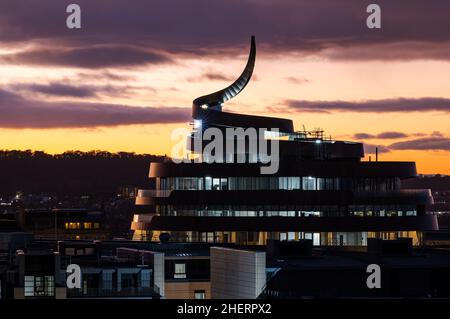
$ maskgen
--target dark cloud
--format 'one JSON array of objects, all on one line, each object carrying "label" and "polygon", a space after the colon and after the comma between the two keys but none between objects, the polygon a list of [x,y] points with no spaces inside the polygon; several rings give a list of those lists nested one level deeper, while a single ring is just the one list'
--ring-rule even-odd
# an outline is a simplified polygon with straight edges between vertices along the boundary
[{"label": "dark cloud", "polygon": [[360,140],[361,139],[371,139],[375,138],[375,135],[370,134],[366,133],[357,133],[353,135],[353,138],[356,139]]},{"label": "dark cloud", "polygon": [[450,41],[443,43],[435,43],[431,41],[417,42],[403,41],[391,43],[362,43],[349,46],[341,46],[338,44],[334,47],[323,50],[323,55],[328,58],[334,60],[344,60],[363,61],[372,60],[383,61],[387,60],[396,61],[409,61],[418,59],[439,60],[450,60]]},{"label": "dark cloud", "polygon": [[235,77],[223,75],[223,74],[211,72],[204,73],[202,77],[208,79],[208,80],[217,81],[215,80],[222,81],[234,81],[235,79]]},{"label": "dark cloud", "polygon": [[206,72],[198,76],[188,77],[187,80],[189,82],[199,82],[207,80],[212,81],[223,81],[232,82],[236,80],[236,76],[229,76],[224,74],[212,72]]},{"label": "dark cloud", "polygon": [[[77,0],[82,10],[82,29],[70,30],[65,27],[65,8],[68,2],[49,0],[3,0],[0,4],[0,42],[5,46],[16,46],[25,43],[46,43],[46,50],[24,52],[10,60],[16,63],[28,63],[68,65],[87,67],[97,67],[116,65],[124,66],[151,63],[161,57],[149,57],[145,50],[200,55],[220,54],[235,55],[248,46],[249,35],[256,34],[258,43],[258,52],[267,53],[275,52],[279,53],[294,52],[302,55],[321,54],[331,59],[370,60],[450,59],[450,20],[448,16],[450,2],[446,0],[425,1],[421,0],[397,1],[377,0],[382,9],[382,29],[372,31],[366,27],[366,7],[373,1],[365,0],[350,0],[343,3],[333,0],[306,0],[302,1],[286,0],[259,1],[251,0],[192,1],[176,0],[111,0],[107,2],[96,0]],[[110,50],[105,61],[97,57],[102,55],[99,51],[93,52],[95,57],[89,57],[85,48],[95,45],[108,45],[125,46],[131,42],[142,50]],[[74,52],[54,52],[66,47]]]},{"label": "dark cloud", "polygon": [[413,150],[428,151],[433,150],[450,151],[450,138],[444,136],[439,132],[434,132],[427,137],[426,137],[397,142],[387,146],[383,145],[364,144],[365,153],[370,154],[374,154],[377,146],[379,153],[384,153],[396,150]]},{"label": "dark cloud", "polygon": [[77,78],[83,81],[83,80],[90,79],[94,77],[97,79],[101,79],[109,81],[134,81],[135,79],[134,77],[130,75],[120,74],[108,71],[106,71],[100,72],[96,71],[91,73],[85,72],[80,72],[76,74]]},{"label": "dark cloud", "polygon": [[295,100],[287,100],[284,103],[290,111],[317,113],[327,113],[339,111],[350,112],[380,113],[385,112],[427,112],[431,111],[450,112],[450,99],[442,98],[425,97],[426,98],[400,98],[360,101],[317,101]]},{"label": "dark cloud", "polygon": [[375,135],[374,134],[364,133],[358,133],[354,134],[353,138],[358,139],[394,139],[405,138],[409,136],[410,135],[400,132],[391,131],[387,132],[383,132]]},{"label": "dark cloud", "polygon": [[97,92],[94,86],[85,85],[77,86],[72,85],[68,84],[57,83],[43,84],[27,84],[22,83],[18,84],[11,85],[12,88],[19,91],[23,90],[28,91],[35,93],[41,93],[47,95],[61,96],[74,97],[93,97],[97,96]]},{"label": "dark cloud", "polygon": [[394,139],[405,138],[409,136],[407,134],[400,132],[390,131],[388,132],[384,132],[377,134],[377,138],[382,139]]},{"label": "dark cloud", "polygon": [[[86,98],[97,97],[100,95],[117,96],[127,96],[140,87],[129,86],[107,85],[76,85],[69,83],[51,82],[47,84],[17,83],[9,85],[13,90],[33,94],[40,94],[49,96],[66,97]],[[148,91],[155,91],[151,88],[144,88]]]},{"label": "dark cloud", "polygon": [[450,138],[442,137],[428,137],[426,138],[422,138],[406,141],[398,142],[390,145],[389,148],[395,150],[441,150],[450,151]]},{"label": "dark cloud", "polygon": [[177,107],[138,107],[116,104],[76,102],[50,102],[39,100],[27,99],[17,94],[4,90],[0,90],[0,127],[5,128],[87,128],[103,126],[112,126],[134,124],[144,124],[175,123],[188,121],[190,117],[190,113],[189,109]]},{"label": "dark cloud", "polygon": [[377,147],[378,149],[378,153],[386,153],[390,152],[390,149],[387,147],[383,145],[378,145],[368,144],[364,143],[364,150],[365,154],[375,154],[376,152]]},{"label": "dark cloud", "polygon": [[171,59],[164,55],[146,50],[141,48],[122,45],[95,46],[79,48],[63,49],[59,48],[47,49],[37,48],[18,53],[11,56],[3,57],[3,62],[18,64],[43,65],[70,66],[68,67],[91,68],[124,67],[135,67],[150,64],[171,63]]}]

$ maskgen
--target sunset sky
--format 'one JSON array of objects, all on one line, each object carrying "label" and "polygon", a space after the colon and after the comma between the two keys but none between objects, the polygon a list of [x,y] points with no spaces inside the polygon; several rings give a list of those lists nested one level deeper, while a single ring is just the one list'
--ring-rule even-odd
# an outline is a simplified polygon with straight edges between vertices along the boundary
[{"label": "sunset sky", "polygon": [[[223,107],[225,111],[293,118],[297,130],[322,127],[332,138],[365,142],[367,155],[379,146],[381,160],[397,160],[416,161],[419,173],[450,173],[450,1],[419,1],[243,0],[193,0],[128,1],[120,0],[0,0],[0,149],[40,150],[57,154],[68,150],[101,150],[159,154],[169,154],[172,144],[170,133],[175,127],[189,127],[192,99],[225,87],[239,75],[246,63],[251,35],[256,35],[257,55],[254,76],[244,91]],[[82,30],[71,30],[66,27],[66,6],[71,3],[80,4],[82,12]],[[382,29],[366,28],[366,7],[370,2],[381,5]]]}]

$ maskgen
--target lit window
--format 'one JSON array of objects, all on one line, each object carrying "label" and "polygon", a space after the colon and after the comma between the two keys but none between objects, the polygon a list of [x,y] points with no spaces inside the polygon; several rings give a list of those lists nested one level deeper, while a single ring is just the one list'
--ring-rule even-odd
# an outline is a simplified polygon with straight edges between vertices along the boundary
[{"label": "lit window", "polygon": [[302,180],[303,186],[303,190],[316,190],[316,178],[314,177],[303,177]]},{"label": "lit window", "polygon": [[212,186],[212,190],[220,190],[220,178],[213,178]]},{"label": "lit window", "polygon": [[183,264],[175,264],[175,269],[174,278],[179,279],[186,278],[186,266],[183,262]]},{"label": "lit window", "polygon": [[194,293],[194,298],[197,299],[205,299],[205,290],[195,290]]},{"label": "lit window", "polygon": [[54,276],[25,276],[24,287],[24,297],[32,297],[41,296],[45,297],[54,296]]},{"label": "lit window", "polygon": [[212,178],[210,177],[205,177],[205,190],[211,190],[212,188]]},{"label": "lit window", "polygon": [[99,229],[100,228],[100,224],[97,222],[95,222],[94,225],[94,229]]},{"label": "lit window", "polygon": [[90,222],[84,222],[83,224],[83,228],[86,229],[92,229],[92,223]]},{"label": "lit window", "polygon": [[68,229],[80,229],[81,225],[79,222],[67,222],[69,223],[65,223],[65,228]]}]

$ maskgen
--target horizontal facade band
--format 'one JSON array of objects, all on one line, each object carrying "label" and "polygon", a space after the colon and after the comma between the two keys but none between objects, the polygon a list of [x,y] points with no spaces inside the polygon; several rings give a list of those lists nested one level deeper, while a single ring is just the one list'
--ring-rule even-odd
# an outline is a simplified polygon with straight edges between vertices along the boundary
[{"label": "horizontal facade band", "polygon": [[261,175],[260,170],[261,166],[266,164],[256,163],[176,163],[171,162],[157,163],[150,163],[149,178],[162,177],[199,177],[203,176],[222,177],[291,176],[339,177],[387,177],[389,176],[403,178],[415,177],[417,174],[415,162],[383,162],[331,161],[282,161],[276,174],[270,175]]},{"label": "horizontal facade band", "polygon": [[210,191],[188,191],[177,190],[171,192],[169,196],[165,197],[155,197],[153,202],[157,205],[206,204],[218,204],[237,205],[241,204],[252,205],[268,205],[273,204],[296,205],[372,205],[388,205],[392,204],[403,205],[426,205],[434,203],[430,190],[403,190],[384,192],[364,192],[342,191],[329,191],[325,190],[317,191],[293,190],[262,190]]},{"label": "horizontal facade band", "polygon": [[425,215],[423,216],[383,217],[270,217],[206,217],[184,216],[154,216],[145,225],[148,230],[173,231],[201,231],[205,232],[218,231],[245,231],[256,232],[260,231],[277,232],[297,231],[310,232],[349,232],[372,231],[430,231],[439,229],[436,215]]}]

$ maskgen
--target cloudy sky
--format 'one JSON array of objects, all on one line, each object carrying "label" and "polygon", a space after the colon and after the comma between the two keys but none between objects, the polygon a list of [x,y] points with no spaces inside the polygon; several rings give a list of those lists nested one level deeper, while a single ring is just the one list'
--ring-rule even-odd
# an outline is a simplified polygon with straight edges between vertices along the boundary
[{"label": "cloudy sky", "polygon": [[[369,1],[295,0],[135,0],[131,1],[119,0],[0,0],[0,149],[31,149],[57,153],[72,149],[87,150],[131,151],[142,153],[169,154],[171,146],[170,133],[176,127],[188,127],[192,99],[222,88],[239,75],[246,62],[251,34],[256,36],[257,56],[254,78],[240,95],[225,105],[225,110],[293,118],[297,129],[322,127],[333,138],[364,141],[367,155],[379,146],[381,160],[414,160],[421,173],[450,173],[450,25],[448,0]],[[66,28],[66,5],[76,2],[82,8],[82,29],[72,30]],[[366,28],[366,6],[375,1],[382,9],[382,29]]]}]

